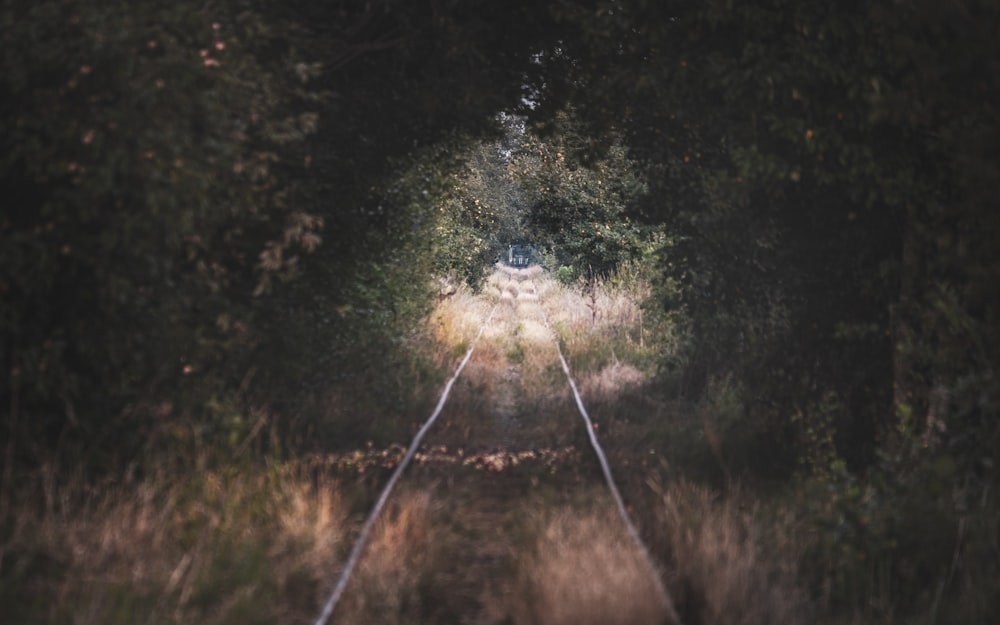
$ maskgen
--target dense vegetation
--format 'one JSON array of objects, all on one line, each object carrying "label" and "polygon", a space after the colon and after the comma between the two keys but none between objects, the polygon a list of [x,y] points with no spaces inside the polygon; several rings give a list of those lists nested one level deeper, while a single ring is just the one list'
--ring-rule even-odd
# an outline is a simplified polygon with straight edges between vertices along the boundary
[{"label": "dense vegetation", "polygon": [[[0,1],[0,412],[4,429],[1,509],[41,469],[101,476],[205,456],[262,459],[398,437],[385,406],[420,404],[422,380],[440,375],[411,348],[436,293],[430,276],[451,273],[476,286],[483,270],[513,239],[532,239],[566,280],[610,278],[622,264],[655,276],[655,314],[670,314],[679,342],[663,352],[657,392],[697,407],[720,433],[723,473],[812,510],[823,535],[816,553],[828,569],[848,571],[823,591],[838,609],[871,617],[986,622],[997,615],[994,599],[975,581],[1000,577],[998,474],[1000,455],[1000,211],[1000,41],[1000,8],[990,0],[841,3],[603,0],[498,3],[395,0],[267,3],[262,0],[95,2]],[[350,392],[362,386],[378,390],[363,400]]]}]

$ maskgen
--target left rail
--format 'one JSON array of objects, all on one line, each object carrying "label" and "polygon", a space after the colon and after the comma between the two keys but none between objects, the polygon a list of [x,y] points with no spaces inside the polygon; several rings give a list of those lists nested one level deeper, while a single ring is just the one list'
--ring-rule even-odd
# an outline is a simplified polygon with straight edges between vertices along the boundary
[{"label": "left rail", "polygon": [[496,304],[480,327],[466,354],[445,386],[440,398],[432,414],[417,433],[399,464],[394,471],[362,526],[348,559],[333,590],[314,625],[326,625],[344,591],[369,539],[371,532],[393,489],[414,456],[426,434],[442,411],[454,384],[469,361],[481,336],[498,308],[499,304]]}]

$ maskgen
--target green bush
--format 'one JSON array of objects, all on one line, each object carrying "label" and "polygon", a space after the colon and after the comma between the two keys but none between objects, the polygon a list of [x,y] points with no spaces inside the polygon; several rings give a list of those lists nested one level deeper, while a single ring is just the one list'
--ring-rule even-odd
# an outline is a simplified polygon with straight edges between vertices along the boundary
[{"label": "green bush", "polygon": [[566,286],[572,285],[576,279],[576,272],[573,267],[565,265],[560,265],[557,271],[557,278],[560,283]]}]

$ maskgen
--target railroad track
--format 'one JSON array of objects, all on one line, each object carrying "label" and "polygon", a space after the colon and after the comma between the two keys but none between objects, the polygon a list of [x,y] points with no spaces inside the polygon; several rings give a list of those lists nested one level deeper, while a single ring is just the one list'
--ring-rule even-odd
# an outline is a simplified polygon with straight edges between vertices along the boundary
[{"label": "railroad track", "polygon": [[443,575],[449,580],[450,591],[437,608],[448,622],[476,624],[490,622],[483,586],[503,577],[517,557],[516,539],[505,540],[502,533],[523,526],[524,500],[544,490],[548,502],[585,499],[614,512],[632,542],[639,567],[660,610],[656,623],[674,623],[678,621],[657,568],[631,520],[574,379],[549,322],[536,281],[538,269],[499,268],[490,281],[492,306],[446,385],[435,408],[409,446],[353,453],[349,461],[355,466],[393,470],[359,532],[351,552],[315,624],[337,623],[336,610],[341,597],[350,592],[352,572],[363,558],[370,535],[399,482],[432,485],[449,508],[463,512],[452,516],[452,533],[467,538],[456,541]]}]

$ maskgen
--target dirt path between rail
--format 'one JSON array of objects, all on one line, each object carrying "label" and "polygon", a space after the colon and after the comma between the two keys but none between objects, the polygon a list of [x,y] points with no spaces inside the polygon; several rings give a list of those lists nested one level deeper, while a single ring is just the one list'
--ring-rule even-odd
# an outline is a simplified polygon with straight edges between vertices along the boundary
[{"label": "dirt path between rail", "polygon": [[444,529],[449,535],[448,557],[439,579],[452,589],[445,601],[435,606],[436,620],[475,625],[502,621],[503,594],[513,591],[502,584],[517,574],[517,557],[524,551],[527,529],[541,508],[568,504],[571,496],[596,485],[593,469],[579,446],[579,424],[567,396],[551,389],[561,381],[552,374],[558,365],[553,334],[544,329],[541,311],[528,272],[514,270],[493,278],[491,295],[500,304],[441,418],[432,444],[461,455],[466,470],[454,471],[423,462],[413,470],[413,481],[436,483],[449,511]]}]

